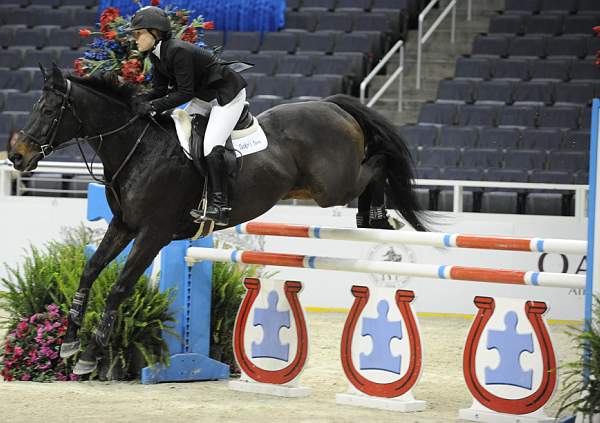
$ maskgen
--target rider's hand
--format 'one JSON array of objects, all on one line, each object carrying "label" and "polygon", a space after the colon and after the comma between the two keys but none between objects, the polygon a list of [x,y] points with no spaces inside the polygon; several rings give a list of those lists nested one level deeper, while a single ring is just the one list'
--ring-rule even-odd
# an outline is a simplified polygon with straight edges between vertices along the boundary
[{"label": "rider's hand", "polygon": [[138,115],[143,116],[150,115],[154,115],[156,112],[151,102],[138,102],[136,104],[135,102],[133,109],[135,114]]}]

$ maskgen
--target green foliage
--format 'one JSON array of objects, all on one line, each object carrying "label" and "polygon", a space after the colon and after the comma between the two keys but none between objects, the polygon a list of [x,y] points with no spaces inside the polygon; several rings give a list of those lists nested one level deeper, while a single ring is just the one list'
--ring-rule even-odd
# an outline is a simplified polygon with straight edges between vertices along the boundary
[{"label": "green foliage", "polygon": [[[0,281],[5,291],[0,290],[0,307],[8,311],[8,318],[4,325],[10,330],[14,329],[21,319],[46,310],[46,306],[53,303],[58,304],[64,316],[68,311],[73,297],[79,285],[79,280],[86,262],[84,251],[86,245],[91,242],[95,234],[89,229],[82,226],[77,229],[68,231],[63,242],[50,242],[40,249],[31,245],[22,267],[8,268],[9,276]],[[169,355],[167,346],[162,336],[163,329],[170,332],[169,323],[174,321],[173,315],[169,311],[169,307],[172,302],[174,293],[170,290],[161,294],[157,287],[151,286],[147,278],[142,276],[138,282],[132,295],[119,307],[118,315],[105,357],[100,363],[100,367],[108,378],[128,379],[137,377],[141,368],[147,365],[168,364]],[[111,263],[100,275],[93,285],[83,326],[79,333],[84,348],[87,343],[93,329],[99,321],[105,306],[105,301],[120,272],[120,267],[115,263]]]},{"label": "green foliage", "polygon": [[[595,296],[594,301],[593,322],[587,331],[572,327],[569,333],[572,337],[580,354],[581,359],[563,366],[564,377],[563,386],[563,392],[560,399],[560,405],[557,416],[570,409],[582,414],[588,421],[592,422],[592,415],[600,413],[600,329],[598,325],[600,321],[600,298]],[[590,376],[584,379],[584,374]],[[587,359],[583,356],[587,353]]]}]

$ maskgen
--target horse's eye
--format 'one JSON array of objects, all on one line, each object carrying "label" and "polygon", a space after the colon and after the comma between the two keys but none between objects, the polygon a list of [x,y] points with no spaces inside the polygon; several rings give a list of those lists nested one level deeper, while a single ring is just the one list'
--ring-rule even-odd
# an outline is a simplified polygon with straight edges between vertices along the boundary
[{"label": "horse's eye", "polygon": [[50,116],[54,113],[53,112],[52,110],[45,108],[47,109],[44,109],[43,113],[45,114],[43,115]]}]

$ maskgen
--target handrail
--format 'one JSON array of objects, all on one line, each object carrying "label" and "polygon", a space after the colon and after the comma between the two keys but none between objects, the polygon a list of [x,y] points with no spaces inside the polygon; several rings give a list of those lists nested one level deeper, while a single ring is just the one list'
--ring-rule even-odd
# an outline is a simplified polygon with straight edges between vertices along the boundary
[{"label": "handrail", "polygon": [[456,0],[451,0],[426,33],[423,36],[423,29],[424,19],[431,10],[440,0],[432,0],[419,15],[417,50],[416,79],[416,89],[421,89],[421,73],[422,51],[423,46],[448,14],[452,10],[451,33],[451,43],[455,43]]},{"label": "handrail", "polygon": [[397,78],[399,78],[398,89],[398,111],[402,111],[402,102],[403,98],[402,94],[403,86],[402,88],[403,80],[402,76],[404,69],[404,44],[403,40],[399,40],[378,63],[375,67],[363,80],[360,85],[360,102],[365,105],[366,97],[366,89],[368,85],[377,74],[387,63],[398,50],[400,50],[399,59],[399,65],[395,72],[391,75],[388,78],[381,88],[371,98],[367,104],[367,107],[371,107],[381,96]]}]

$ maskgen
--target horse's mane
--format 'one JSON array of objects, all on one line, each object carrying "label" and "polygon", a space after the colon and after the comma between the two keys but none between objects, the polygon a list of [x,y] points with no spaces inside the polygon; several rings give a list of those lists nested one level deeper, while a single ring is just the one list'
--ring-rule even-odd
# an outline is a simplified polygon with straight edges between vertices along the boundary
[{"label": "horse's mane", "polygon": [[119,81],[117,77],[112,74],[108,73],[96,76],[79,76],[71,74],[66,77],[71,81],[79,83],[125,103],[131,105],[132,100],[139,90],[138,86],[131,83]]}]

